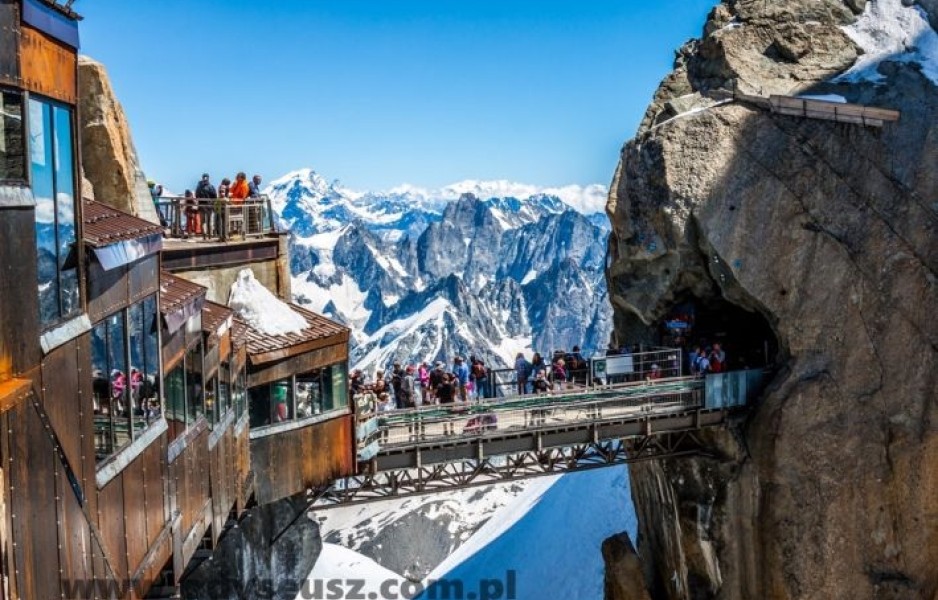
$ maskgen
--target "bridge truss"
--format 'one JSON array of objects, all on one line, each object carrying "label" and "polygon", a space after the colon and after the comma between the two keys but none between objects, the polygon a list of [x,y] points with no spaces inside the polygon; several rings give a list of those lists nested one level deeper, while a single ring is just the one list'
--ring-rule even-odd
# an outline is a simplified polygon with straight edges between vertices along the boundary
[{"label": "bridge truss", "polygon": [[371,472],[338,480],[328,487],[314,492],[311,498],[312,509],[319,510],[344,505],[363,503],[538,477],[619,465],[653,459],[707,454],[695,430],[657,433],[626,440],[608,440],[576,444],[564,447],[525,450],[509,455],[490,456],[397,469]]}]

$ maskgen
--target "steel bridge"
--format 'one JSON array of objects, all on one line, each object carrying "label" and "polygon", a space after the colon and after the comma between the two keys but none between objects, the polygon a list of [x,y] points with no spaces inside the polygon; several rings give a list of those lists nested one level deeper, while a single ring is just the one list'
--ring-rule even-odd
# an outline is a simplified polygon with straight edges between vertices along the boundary
[{"label": "steel bridge", "polygon": [[375,436],[359,475],[334,481],[328,488],[311,491],[310,501],[314,509],[393,498],[622,464],[637,461],[704,453],[698,433],[703,429],[728,427],[743,415],[747,405],[762,389],[763,371],[751,370],[709,375],[705,378],[681,377],[606,385],[570,385],[564,390],[548,395],[525,395],[462,405],[440,405],[383,413],[359,425],[358,439]]}]

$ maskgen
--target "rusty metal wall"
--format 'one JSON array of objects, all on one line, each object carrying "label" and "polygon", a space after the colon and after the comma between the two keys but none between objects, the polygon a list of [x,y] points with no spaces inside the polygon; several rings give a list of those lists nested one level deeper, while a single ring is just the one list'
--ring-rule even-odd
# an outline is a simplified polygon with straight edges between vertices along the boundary
[{"label": "rusty metal wall", "polygon": [[24,24],[21,29],[20,66],[23,87],[28,90],[72,105],[77,104],[77,55],[75,50]]},{"label": "rusty metal wall", "polygon": [[37,264],[35,258],[35,233],[34,210],[30,208],[0,209],[0,264],[2,268],[0,275],[0,382],[38,365],[40,360],[38,313],[38,291],[36,285],[28,282],[37,282]]},{"label": "rusty metal wall", "polygon": [[352,434],[352,416],[348,415],[287,432],[274,434],[251,440],[251,465],[254,472],[256,500],[261,505],[303,492],[307,489],[325,484],[341,477],[355,474],[354,441]]}]

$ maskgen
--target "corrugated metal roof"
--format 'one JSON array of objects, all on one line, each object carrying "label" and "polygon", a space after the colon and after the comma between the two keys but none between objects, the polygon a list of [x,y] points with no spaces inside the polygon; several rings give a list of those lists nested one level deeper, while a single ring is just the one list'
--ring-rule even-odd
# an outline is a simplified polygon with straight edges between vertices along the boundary
[{"label": "corrugated metal roof", "polygon": [[202,310],[202,327],[203,331],[213,334],[217,332],[222,325],[235,314],[231,309],[223,305],[206,300]]},{"label": "corrugated metal roof", "polygon": [[308,326],[299,333],[273,336],[258,331],[243,321],[236,315],[232,334],[236,345],[246,344],[252,363],[261,363],[288,357],[318,348],[341,343],[347,343],[350,330],[344,326],[294,304],[290,303],[291,308],[306,319]]},{"label": "corrugated metal roof", "polygon": [[163,231],[160,225],[139,218],[96,201],[85,200],[83,204],[83,241],[93,247],[102,247],[123,241],[137,239],[157,235],[162,235]]},{"label": "corrugated metal roof", "polygon": [[169,330],[173,331],[179,327],[171,317],[178,315],[183,321],[197,310],[201,311],[207,291],[205,287],[175,276],[162,270],[160,276],[160,312],[168,322],[173,320]]}]

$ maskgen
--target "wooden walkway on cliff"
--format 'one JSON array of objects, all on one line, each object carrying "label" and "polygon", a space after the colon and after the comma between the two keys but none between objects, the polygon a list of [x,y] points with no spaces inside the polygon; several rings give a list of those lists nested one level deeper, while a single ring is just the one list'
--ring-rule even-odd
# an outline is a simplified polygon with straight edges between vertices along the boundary
[{"label": "wooden walkway on cliff", "polygon": [[901,115],[900,111],[857,104],[825,100],[816,98],[779,95],[762,96],[746,94],[736,91],[715,90],[705,95],[716,100],[729,100],[747,103],[777,114],[812,119],[824,120],[875,127],[882,127],[885,123],[898,121]]},{"label": "wooden walkway on cliff", "polygon": [[374,423],[379,447],[357,476],[345,478],[315,492],[310,502],[317,509],[603,467],[645,460],[701,453],[703,447],[697,434],[704,429],[726,428],[745,413],[746,407],[762,391],[763,370],[745,370],[709,375],[705,378],[681,377],[607,385],[575,385],[555,394],[515,396],[466,405],[436,405],[382,414]]}]

